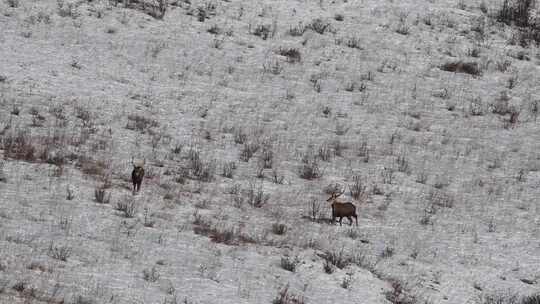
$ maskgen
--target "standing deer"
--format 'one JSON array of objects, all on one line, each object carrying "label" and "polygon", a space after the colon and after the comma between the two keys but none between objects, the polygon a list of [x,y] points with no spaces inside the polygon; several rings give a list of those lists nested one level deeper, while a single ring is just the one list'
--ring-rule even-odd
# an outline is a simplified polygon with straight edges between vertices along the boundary
[{"label": "standing deer", "polygon": [[131,175],[133,186],[133,195],[134,193],[139,192],[145,172],[144,173],[145,158],[142,163],[139,162],[135,163],[132,156],[132,160],[133,170]]},{"label": "standing deer", "polygon": [[351,226],[353,222],[352,217],[354,217],[356,221],[356,226],[358,226],[358,221],[356,212],[356,208],[354,204],[350,202],[340,202],[337,198],[344,193],[344,189],[343,191],[339,193],[333,192],[328,200],[326,201],[331,202],[332,212],[332,224],[335,223],[336,218],[340,218],[339,219],[340,226],[342,226],[342,217],[348,217]]}]

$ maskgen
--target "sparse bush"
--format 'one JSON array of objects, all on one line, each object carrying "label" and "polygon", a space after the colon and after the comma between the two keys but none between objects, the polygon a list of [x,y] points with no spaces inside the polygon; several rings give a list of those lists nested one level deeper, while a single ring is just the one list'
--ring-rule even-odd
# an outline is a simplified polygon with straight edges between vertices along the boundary
[{"label": "sparse bush", "polygon": [[345,277],[343,279],[340,285],[342,288],[347,289],[351,286],[352,280],[352,273],[347,273]]},{"label": "sparse bush", "polygon": [[332,153],[332,151],[329,145],[328,144],[324,144],[319,147],[317,156],[323,161],[327,161],[326,162],[330,161]]},{"label": "sparse bush", "polygon": [[271,169],[273,166],[274,154],[272,148],[270,144],[264,144],[262,150],[260,157],[260,162],[262,165],[261,167],[264,169]]},{"label": "sparse bush", "polygon": [[[198,22],[203,22],[216,14],[216,6],[215,4],[211,2],[207,2],[206,5],[199,6],[196,10],[196,14]],[[189,14],[193,15],[193,11],[188,13]]]},{"label": "sparse bush", "polygon": [[70,17],[74,19],[78,17],[80,15],[78,11],[77,3],[73,2],[66,2],[63,0],[57,0],[57,7],[58,15],[62,17]]},{"label": "sparse bush", "polygon": [[337,122],[335,127],[335,131],[334,131],[336,135],[340,136],[344,135],[349,131],[350,127],[349,125],[343,123]]},{"label": "sparse bush", "polygon": [[499,96],[493,103],[489,105],[489,108],[493,114],[503,115],[502,116],[512,113],[513,111],[512,107],[509,102],[510,98],[507,92],[503,91]]},{"label": "sparse bush", "polygon": [[[425,225],[424,226],[433,224],[432,219],[432,212],[429,212],[429,210],[424,210],[424,213],[419,221],[421,225]],[[428,207],[431,208],[433,207]]]},{"label": "sparse bush", "polygon": [[126,128],[130,130],[134,130],[138,131],[142,133],[151,133],[149,129],[157,127],[159,126],[159,124],[156,120],[145,117],[140,115],[135,114],[131,114],[129,115],[128,116],[128,122],[126,126]]},{"label": "sparse bush", "polygon": [[395,250],[393,246],[387,245],[383,248],[383,249],[380,254],[381,258],[388,258],[394,255],[394,250]]},{"label": "sparse bush", "polygon": [[283,184],[285,179],[285,176],[281,175],[277,169],[275,168],[273,168],[271,174],[272,182],[276,184]]},{"label": "sparse bush", "polygon": [[340,13],[338,13],[334,15],[334,19],[337,21],[343,21],[344,19],[344,15]]},{"label": "sparse bush", "polygon": [[52,242],[51,242],[49,246],[48,253],[49,256],[55,259],[63,261],[67,261],[67,259],[71,256],[72,250],[70,247],[62,245],[57,245]]},{"label": "sparse bush", "polygon": [[223,164],[222,169],[222,176],[228,178],[233,178],[233,174],[235,169],[236,169],[236,163],[234,162],[227,162]]},{"label": "sparse bush", "polygon": [[298,24],[298,25],[291,27],[290,26],[289,32],[288,30],[289,35],[294,36],[302,36],[305,32],[308,29],[301,23]]},{"label": "sparse bush", "polygon": [[21,293],[26,289],[28,284],[24,281],[17,281],[12,287],[12,289],[20,293]]},{"label": "sparse bush", "polygon": [[383,172],[382,170],[381,174],[383,181],[384,184],[392,184],[392,183],[394,179],[394,169],[392,168],[384,167]]},{"label": "sparse bush", "polygon": [[343,39],[343,41],[346,46],[350,48],[359,49],[361,50],[362,48],[361,41],[359,37],[348,37]]},{"label": "sparse bush", "polygon": [[479,96],[478,96],[469,100],[469,107],[468,111],[470,115],[475,116],[480,116],[484,115],[485,111],[485,107],[482,100]]},{"label": "sparse bush", "polygon": [[20,4],[19,0],[8,0],[6,1],[9,7],[13,8],[17,8],[21,5]]},{"label": "sparse bush", "polygon": [[301,164],[299,168],[299,176],[304,179],[311,180],[319,178],[323,175],[318,162],[317,158],[310,156],[307,154],[305,155],[304,155],[301,161]]},{"label": "sparse bush", "polygon": [[511,293],[507,293],[500,292],[496,293],[484,293],[479,296],[479,304],[526,304],[524,303],[520,303],[518,295]]},{"label": "sparse bush", "polygon": [[10,114],[17,116],[20,114],[20,106],[18,105],[13,105]]},{"label": "sparse bush", "polygon": [[343,248],[342,248],[338,251],[335,250],[331,251],[326,251],[323,256],[326,262],[330,263],[331,264],[340,269],[342,269],[346,267],[354,262],[354,258],[350,256],[346,255]]},{"label": "sparse bush", "polygon": [[428,179],[428,175],[426,171],[424,169],[417,174],[416,181],[417,183],[424,184],[426,183]]},{"label": "sparse bush", "polygon": [[261,24],[259,25],[258,25],[253,29],[251,33],[254,35],[259,37],[263,39],[263,40],[267,40],[268,38],[272,38],[274,30],[272,29],[272,25],[265,24]]},{"label": "sparse bush", "polygon": [[296,268],[297,265],[301,262],[299,258],[297,257],[293,258],[286,256],[282,257],[281,256],[281,260],[280,264],[282,268],[286,270],[291,272],[295,272]]},{"label": "sparse bush", "polygon": [[400,34],[403,35],[408,35],[410,32],[410,28],[406,21],[400,21],[395,31]]},{"label": "sparse bush", "polygon": [[272,302],[272,304],[305,304],[303,296],[299,296],[294,294],[289,291],[289,285],[284,286],[279,292],[277,296]]},{"label": "sparse bush", "polygon": [[451,208],[453,207],[455,202],[453,197],[449,194],[443,191],[433,189],[429,192],[428,197],[428,202],[436,206],[447,208]]},{"label": "sparse bush", "polygon": [[363,158],[363,160],[365,163],[369,162],[369,149],[367,141],[364,140],[357,146],[356,153],[357,156]]},{"label": "sparse bush", "polygon": [[155,221],[151,219],[151,215],[149,214],[149,210],[148,208],[144,208],[144,218],[143,225],[146,227],[154,227],[155,223]]},{"label": "sparse bush", "polygon": [[482,72],[478,63],[474,62],[452,61],[454,62],[448,62],[444,64],[439,67],[441,70],[452,72],[469,74],[475,76],[479,76],[483,73]]},{"label": "sparse bush", "polygon": [[511,61],[507,60],[498,60],[500,61],[496,61],[496,66],[498,71],[505,73],[511,65]]},{"label": "sparse bush", "polygon": [[321,217],[322,210],[322,206],[321,202],[317,199],[314,198],[308,201],[308,214],[309,218],[313,221],[318,221]]},{"label": "sparse bush", "polygon": [[244,193],[246,197],[246,202],[253,207],[258,208],[260,208],[265,205],[268,201],[270,197],[270,194],[265,193],[262,188],[262,185],[256,188],[254,184],[250,184],[249,188],[244,191]]},{"label": "sparse bush", "polygon": [[146,281],[151,282],[155,282],[160,279],[160,275],[158,271],[154,265],[150,270],[146,269],[143,270],[143,279]]},{"label": "sparse bush", "polygon": [[481,56],[480,55],[481,51],[479,47],[474,47],[472,48],[467,51],[467,55],[471,57],[477,58]]},{"label": "sparse bush", "polygon": [[247,140],[247,135],[244,130],[243,128],[235,128],[234,131],[234,142],[237,144],[244,144]]},{"label": "sparse bush", "polygon": [[327,32],[332,32],[333,30],[331,27],[330,23],[327,22],[320,18],[317,18],[313,20],[305,28],[310,29],[316,32],[321,35]]},{"label": "sparse bush", "polygon": [[301,54],[299,50],[295,48],[280,48],[278,51],[278,52],[281,56],[285,56],[287,58],[287,62],[292,63],[296,63],[301,61]]},{"label": "sparse bush", "polygon": [[23,130],[17,130],[17,133],[10,133],[4,136],[1,141],[2,148],[6,157],[12,158],[18,160],[22,160],[31,162],[36,160],[37,156],[37,147],[34,140],[31,136],[29,131]]},{"label": "sparse bush", "polygon": [[332,274],[334,271],[335,270],[333,264],[328,260],[326,258],[323,264],[323,268],[326,274]]},{"label": "sparse bush", "polygon": [[7,178],[4,171],[4,163],[2,162],[0,162],[0,182],[6,183],[7,182]]},{"label": "sparse bush", "polygon": [[345,83],[345,90],[349,92],[353,92],[355,88],[358,85],[354,82],[352,81]]},{"label": "sparse bush", "polygon": [[191,148],[188,152],[188,156],[189,166],[190,172],[193,178],[205,182],[209,182],[214,179],[215,167],[215,161],[204,161],[200,158],[200,154],[196,149]]},{"label": "sparse bush", "polygon": [[240,156],[240,160],[245,161],[243,162],[248,162],[258,150],[259,148],[260,147],[258,143],[254,142],[245,142],[243,145]]},{"label": "sparse bush", "polygon": [[127,218],[133,218],[135,215],[137,211],[137,207],[136,203],[133,199],[126,197],[122,200],[118,200],[116,206],[115,205],[116,210],[121,211],[123,216]]},{"label": "sparse bush", "polygon": [[111,193],[107,193],[106,188],[102,185],[100,186],[95,188],[94,191],[94,197],[96,202],[103,204],[109,204],[111,199]]},{"label": "sparse bush", "polygon": [[394,304],[412,304],[416,303],[416,300],[412,297],[406,294],[405,290],[400,282],[395,280],[391,280],[391,282],[392,290],[385,293],[385,296],[387,300]]},{"label": "sparse bush", "polygon": [[343,155],[343,151],[348,148],[347,147],[345,144],[343,144],[339,138],[335,138],[331,143],[333,151],[335,156],[342,157]]},{"label": "sparse bush", "polygon": [[408,173],[409,171],[409,163],[404,153],[403,153],[396,158],[396,162],[398,167],[398,171],[401,172]]},{"label": "sparse bush", "polygon": [[348,185],[350,194],[353,199],[357,200],[366,199],[367,197],[367,186],[363,180],[362,182],[361,176],[355,175],[357,176],[353,176],[353,183]]},{"label": "sparse bush", "polygon": [[264,73],[270,73],[274,75],[279,75],[283,71],[283,67],[280,62],[281,61],[274,59],[276,58],[269,58],[271,59],[265,61],[263,64],[263,69]]},{"label": "sparse bush", "polygon": [[498,22],[502,22],[508,25],[515,25],[521,27],[526,27],[531,25],[531,11],[533,10],[535,2],[534,0],[504,0],[502,6],[496,14],[496,18]]},{"label": "sparse bush", "polygon": [[218,228],[220,227],[215,226],[209,221],[205,220],[201,217],[197,215],[194,222],[193,222],[195,226],[193,228],[195,234],[204,235],[209,237],[213,242],[218,243],[222,243],[228,245],[236,245],[240,243],[254,243],[254,240],[245,235],[241,235],[239,230],[232,227]]},{"label": "sparse bush", "polygon": [[346,233],[346,236],[352,239],[356,239],[360,237],[361,236],[357,229],[349,228],[351,229],[346,230],[345,235]]},{"label": "sparse bush", "polygon": [[285,234],[287,230],[287,226],[285,224],[281,223],[273,223],[272,226],[272,232],[277,235],[283,235]]},{"label": "sparse bush", "polygon": [[[224,42],[225,44],[225,39],[222,37],[215,37],[211,42],[211,47],[217,49],[222,49]],[[220,82],[225,85],[226,87],[226,82]]]},{"label": "sparse bush", "polygon": [[212,34],[217,35],[221,33],[222,31],[220,27],[216,24],[213,25],[209,28],[208,28],[207,32]]},{"label": "sparse bush", "polygon": [[536,294],[530,295],[525,297],[522,299],[520,304],[540,304],[540,293],[538,293]]}]

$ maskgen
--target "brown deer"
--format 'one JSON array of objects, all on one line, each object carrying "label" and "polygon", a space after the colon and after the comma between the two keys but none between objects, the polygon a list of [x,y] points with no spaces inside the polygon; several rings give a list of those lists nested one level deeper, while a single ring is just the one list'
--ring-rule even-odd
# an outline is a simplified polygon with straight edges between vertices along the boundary
[{"label": "brown deer", "polygon": [[145,172],[144,173],[145,158],[142,163],[139,162],[135,163],[132,156],[132,160],[133,170],[131,175],[133,186],[133,195],[134,193],[139,192]]},{"label": "brown deer", "polygon": [[338,193],[334,191],[326,201],[331,202],[332,212],[332,224],[336,223],[335,222],[336,218],[339,218],[339,223],[342,227],[342,217],[348,217],[351,226],[353,222],[352,217],[354,217],[356,221],[356,226],[358,226],[358,221],[356,212],[356,208],[354,204],[350,202],[340,202],[337,198],[344,193],[344,190]]}]

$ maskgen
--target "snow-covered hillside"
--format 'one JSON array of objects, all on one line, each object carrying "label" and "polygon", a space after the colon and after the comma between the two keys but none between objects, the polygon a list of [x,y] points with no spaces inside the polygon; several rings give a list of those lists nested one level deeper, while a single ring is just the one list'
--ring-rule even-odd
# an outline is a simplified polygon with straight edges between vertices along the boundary
[{"label": "snow-covered hillside", "polygon": [[[501,13],[504,1],[422,0],[176,0],[57,0],[0,0],[0,303],[14,303],[272,303],[277,304],[370,303],[507,303],[534,304],[540,301],[540,84],[540,26],[535,9],[526,10],[527,22],[513,11],[516,0]],[[331,225],[330,193],[344,190],[341,200],[356,204],[359,226]],[[131,190],[131,159],[146,160],[142,190],[134,195]]]}]

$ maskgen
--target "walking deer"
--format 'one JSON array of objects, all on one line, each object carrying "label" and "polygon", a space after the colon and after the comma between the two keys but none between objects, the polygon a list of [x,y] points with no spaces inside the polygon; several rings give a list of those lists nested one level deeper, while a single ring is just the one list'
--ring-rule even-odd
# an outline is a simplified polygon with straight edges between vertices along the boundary
[{"label": "walking deer", "polygon": [[344,190],[338,193],[336,192],[331,193],[331,197],[326,200],[331,203],[332,211],[332,224],[335,223],[336,218],[339,218],[340,227],[342,224],[342,217],[348,217],[351,226],[353,222],[352,217],[354,217],[356,221],[356,226],[358,226],[358,221],[356,212],[356,208],[354,204],[350,202],[343,202],[338,200],[338,197],[344,193]]},{"label": "walking deer", "polygon": [[133,169],[131,176],[133,185],[133,195],[134,193],[139,192],[145,172],[144,173],[145,158],[142,163],[140,162],[135,163],[132,157],[132,161]]}]

